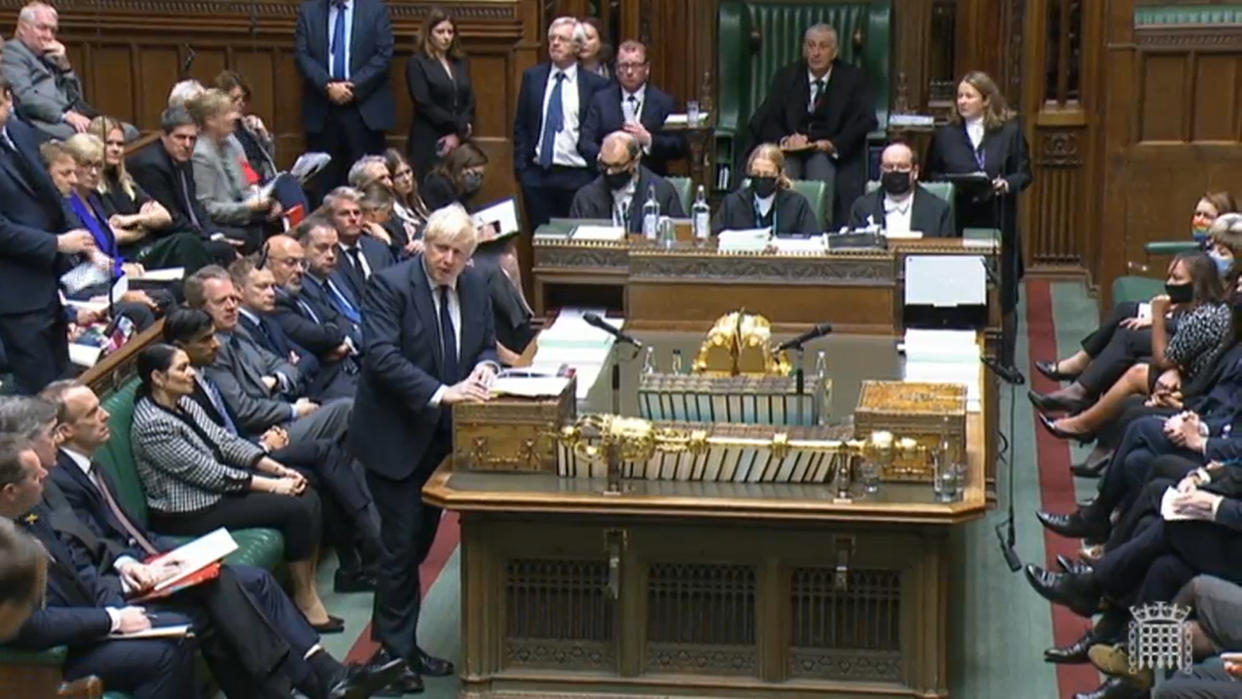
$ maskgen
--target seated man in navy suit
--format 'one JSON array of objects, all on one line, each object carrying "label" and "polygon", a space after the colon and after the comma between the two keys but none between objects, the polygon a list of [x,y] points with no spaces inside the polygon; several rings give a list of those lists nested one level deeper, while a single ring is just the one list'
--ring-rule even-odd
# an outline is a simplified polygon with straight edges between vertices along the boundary
[{"label": "seated man in navy suit", "polygon": [[359,306],[367,280],[375,273],[392,265],[396,262],[391,249],[387,244],[366,234],[360,203],[363,196],[361,192],[351,187],[338,187],[324,197],[322,210],[329,216],[335,227],[338,237],[338,260],[335,278],[342,290],[352,295],[355,307]]},{"label": "seated man in navy suit", "polygon": [[341,318],[339,311],[330,305],[323,305],[320,300],[305,292],[307,261],[303,246],[295,239],[286,235],[271,237],[267,244],[267,268],[271,270],[276,286],[273,316],[287,336],[316,355],[322,364],[337,363],[347,366],[353,373],[357,374],[357,345],[350,337],[348,320]]},{"label": "seated man in navy suit", "polygon": [[311,308],[329,323],[333,323],[345,332],[357,351],[362,350],[361,315],[357,300],[351,298],[351,294],[338,286],[335,273],[339,262],[338,249],[339,237],[330,218],[320,214],[315,214],[302,221],[295,231],[296,238],[304,252],[306,263],[306,272],[303,278],[301,298],[310,304]]},{"label": "seated man in navy suit", "polygon": [[646,46],[639,41],[627,40],[619,45],[615,66],[617,82],[597,92],[592,101],[582,128],[582,148],[589,162],[596,159],[606,135],[619,130],[627,131],[637,139],[642,148],[644,165],[654,173],[664,176],[668,173],[668,161],[685,157],[687,146],[684,135],[663,131],[664,123],[674,109],[674,101],[672,97],[648,82],[650,64]]}]

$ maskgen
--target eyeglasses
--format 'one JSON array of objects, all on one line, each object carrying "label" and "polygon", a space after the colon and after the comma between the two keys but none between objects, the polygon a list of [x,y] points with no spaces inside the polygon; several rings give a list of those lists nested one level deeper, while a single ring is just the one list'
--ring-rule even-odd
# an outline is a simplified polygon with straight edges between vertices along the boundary
[{"label": "eyeglasses", "polygon": [[624,63],[617,63],[616,68],[618,72],[626,72],[637,71],[647,67],[647,63],[640,63],[626,62]]}]

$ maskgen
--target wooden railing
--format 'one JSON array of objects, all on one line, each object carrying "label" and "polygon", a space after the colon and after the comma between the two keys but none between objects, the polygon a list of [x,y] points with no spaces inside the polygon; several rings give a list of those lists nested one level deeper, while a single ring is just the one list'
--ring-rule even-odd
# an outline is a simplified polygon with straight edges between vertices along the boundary
[{"label": "wooden railing", "polygon": [[118,350],[108,355],[81,375],[80,380],[94,391],[101,398],[117,390],[133,377],[136,370],[134,365],[139,352],[147,346],[160,341],[162,334],[164,320],[160,319],[150,327],[132,338]]}]

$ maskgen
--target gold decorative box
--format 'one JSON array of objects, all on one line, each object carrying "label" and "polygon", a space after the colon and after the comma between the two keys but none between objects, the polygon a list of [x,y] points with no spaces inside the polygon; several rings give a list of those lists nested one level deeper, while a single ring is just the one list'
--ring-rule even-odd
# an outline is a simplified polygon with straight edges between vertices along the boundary
[{"label": "gold decorative box", "polygon": [[[919,444],[936,451],[942,440],[947,436],[952,459],[957,463],[964,458],[966,438],[966,387],[961,384],[863,380],[854,417],[855,434],[884,430],[917,440]],[[917,457],[897,457],[885,471],[885,479],[903,481],[932,481],[933,466],[929,459]]]},{"label": "gold decorative box", "polygon": [[463,403],[453,406],[453,420],[454,468],[467,470],[521,472],[556,472],[558,435],[561,427],[576,420],[575,379],[571,378],[558,397],[530,398],[502,395],[483,403]]}]

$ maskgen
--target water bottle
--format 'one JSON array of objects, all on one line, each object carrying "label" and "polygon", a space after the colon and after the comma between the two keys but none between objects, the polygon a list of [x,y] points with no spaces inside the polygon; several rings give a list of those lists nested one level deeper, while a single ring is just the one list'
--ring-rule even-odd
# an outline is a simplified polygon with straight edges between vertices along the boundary
[{"label": "water bottle", "polygon": [[658,234],[658,223],[660,215],[660,207],[656,199],[653,185],[649,187],[647,198],[642,208],[642,230],[644,238],[650,241],[656,241]]},{"label": "water bottle", "polygon": [[710,234],[710,210],[707,200],[704,185],[698,185],[696,197],[691,210],[695,238],[698,240],[706,240]]},{"label": "water bottle", "polygon": [[641,372],[644,375],[650,375],[655,373],[654,348],[648,345],[645,349],[643,366]]},{"label": "water bottle", "polygon": [[671,374],[678,374],[682,373],[682,355],[680,349],[674,349],[672,355]]}]

